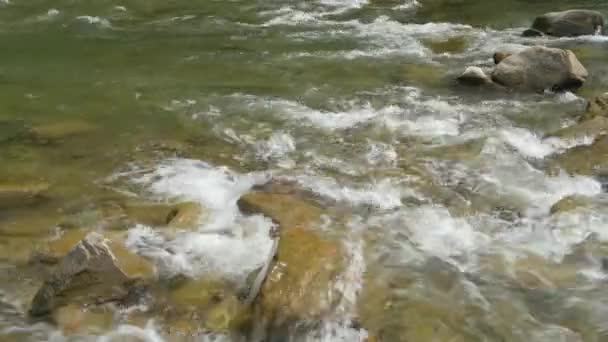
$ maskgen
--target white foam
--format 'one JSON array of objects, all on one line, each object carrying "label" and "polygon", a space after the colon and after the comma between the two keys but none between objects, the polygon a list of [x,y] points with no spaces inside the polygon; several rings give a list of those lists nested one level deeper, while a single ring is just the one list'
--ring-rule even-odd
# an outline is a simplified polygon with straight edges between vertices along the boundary
[{"label": "white foam", "polygon": [[109,20],[105,18],[96,16],[91,16],[85,15],[83,16],[79,16],[75,18],[78,21],[93,25],[95,25],[104,28],[110,28],[111,24]]},{"label": "white foam", "polygon": [[351,187],[337,183],[335,179],[329,177],[325,177],[305,175],[300,175],[293,177],[287,177],[294,179],[303,186],[321,195],[334,200],[359,205],[370,205],[382,209],[391,209],[400,206],[402,194],[406,192],[399,187],[394,180],[388,179],[383,179],[376,182],[372,182],[362,187]]},{"label": "white foam", "polygon": [[368,163],[373,166],[382,165],[395,166],[398,157],[397,153],[392,145],[379,142],[368,141],[368,151],[366,154],[366,158]]},{"label": "white foam", "polygon": [[562,152],[573,147],[592,144],[594,137],[582,137],[571,140],[565,140],[555,137],[544,139],[542,139],[530,131],[525,129],[517,128],[512,128],[510,129],[505,129],[500,132],[503,139],[509,144],[514,147],[523,155],[529,157],[541,159],[553,154]]},{"label": "white foam", "polygon": [[290,153],[296,150],[296,145],[294,139],[290,134],[282,132],[274,132],[268,140],[256,142],[254,146],[256,157],[262,160],[268,161],[273,160],[279,160],[281,166],[293,166],[293,162],[287,157]]},{"label": "white foam", "polygon": [[181,232],[171,239],[164,237],[162,233],[145,226],[134,227],[129,232],[128,245],[139,253],[155,260],[162,273],[168,274],[183,273],[194,276],[199,276],[206,273],[219,274],[238,280],[267,260],[272,244],[269,234],[272,225],[270,221],[261,216],[243,217],[239,214],[236,204],[237,199],[257,183],[262,183],[268,179],[265,174],[254,174],[238,175],[225,168],[217,168],[200,161],[185,159],[171,159],[164,162],[151,171],[138,176],[133,182],[142,185],[151,192],[166,199],[196,201],[209,210],[209,217],[200,223],[198,230]]}]

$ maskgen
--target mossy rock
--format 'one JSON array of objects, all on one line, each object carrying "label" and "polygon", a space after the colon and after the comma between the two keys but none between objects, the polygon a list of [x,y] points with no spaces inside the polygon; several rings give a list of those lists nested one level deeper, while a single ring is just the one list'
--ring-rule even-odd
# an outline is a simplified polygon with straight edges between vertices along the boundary
[{"label": "mossy rock", "polygon": [[440,40],[430,39],[423,39],[422,41],[423,45],[430,49],[435,53],[439,54],[444,53],[456,54],[464,52],[466,49],[468,44],[468,40],[464,37],[460,36],[461,37],[452,37],[445,39]]},{"label": "mossy rock", "polygon": [[330,310],[333,302],[336,298],[332,296],[331,285],[343,267],[343,252],[340,243],[322,239],[317,233],[307,229],[297,227],[288,229],[282,231],[275,263],[270,271],[260,292],[258,304],[266,320],[276,327],[294,321],[317,319]]},{"label": "mossy rock", "polygon": [[565,152],[552,158],[549,169],[550,173],[555,173],[557,169],[562,169],[571,174],[590,175],[605,173],[608,169],[608,135],[599,136],[590,146],[579,146],[572,148]]},{"label": "mossy rock", "polygon": [[599,117],[608,118],[608,93],[604,93],[591,99],[587,105],[586,112],[581,116],[580,121],[586,121],[595,118]]},{"label": "mossy rock", "polygon": [[550,212],[552,215],[556,215],[569,212],[577,211],[582,209],[587,208],[592,204],[590,198],[583,196],[574,195],[570,195],[562,198],[551,207]]},{"label": "mossy rock", "polygon": [[171,332],[191,335],[205,331],[210,331],[216,333],[227,333],[239,328],[248,318],[248,308],[240,302],[231,284],[227,282],[205,277],[197,279],[184,279],[169,289],[169,291],[157,305],[162,307],[167,327]]}]

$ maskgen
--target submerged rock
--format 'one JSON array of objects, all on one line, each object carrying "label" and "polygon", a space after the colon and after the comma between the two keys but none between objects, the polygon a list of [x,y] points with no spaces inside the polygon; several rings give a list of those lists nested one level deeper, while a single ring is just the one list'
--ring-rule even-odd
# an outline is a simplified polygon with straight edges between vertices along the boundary
[{"label": "submerged rock", "polygon": [[551,207],[550,212],[553,215],[570,212],[587,207],[591,205],[591,201],[588,197],[575,195],[571,195],[562,198]]},{"label": "submerged rock", "polygon": [[42,142],[47,141],[63,139],[74,136],[86,134],[93,131],[98,128],[89,122],[74,120],[76,121],[52,122],[54,123],[43,124],[32,127],[31,134],[34,140]]},{"label": "submerged rock", "polygon": [[594,140],[594,142],[590,145],[578,146],[570,149],[562,154],[555,156],[552,161],[550,166],[554,169],[559,168],[564,170],[570,174],[592,175],[601,174],[605,174],[608,170],[608,135],[602,135]]},{"label": "submerged rock", "polygon": [[498,64],[503,60],[508,57],[512,55],[512,53],[502,52],[495,52],[493,56],[493,60],[495,64]]},{"label": "submerged rock", "polygon": [[604,19],[601,13],[597,11],[576,9],[559,12],[552,12],[544,14],[536,18],[531,26],[533,31],[529,30],[524,31],[524,36],[530,36],[531,32],[540,32],[549,35],[559,37],[603,34],[604,30]]},{"label": "submerged rock", "polygon": [[136,279],[151,277],[154,273],[153,267],[142,259],[132,254],[119,244],[111,242],[98,233],[89,233],[68,252],[60,261],[50,278],[46,280],[33,298],[30,311],[31,315],[38,316],[48,314],[58,307],[68,303],[87,304],[121,300],[127,296]]},{"label": "submerged rock", "polygon": [[579,62],[574,53],[569,50],[565,50],[540,46],[535,46],[523,50],[509,56],[498,63],[491,76],[493,81],[508,88],[515,89],[539,92],[546,90],[575,90],[582,86],[587,79],[588,73],[584,66]]},{"label": "submerged rock", "polygon": [[23,183],[25,184],[12,183],[0,184],[0,208],[16,207],[30,205],[40,202],[44,199],[49,188],[49,184],[42,182],[35,182],[33,183]]},{"label": "submerged rock", "polygon": [[442,40],[425,39],[421,41],[425,46],[432,50],[435,53],[461,53],[465,51],[467,47],[467,41],[466,37],[452,37]]}]

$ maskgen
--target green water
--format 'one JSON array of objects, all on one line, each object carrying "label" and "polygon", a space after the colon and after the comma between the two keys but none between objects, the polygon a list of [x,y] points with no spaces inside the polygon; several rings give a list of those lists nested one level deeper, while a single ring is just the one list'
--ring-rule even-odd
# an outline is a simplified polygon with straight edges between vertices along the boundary
[{"label": "green water", "polygon": [[[363,222],[366,270],[353,317],[361,316],[366,330],[383,341],[485,341],[606,341],[605,285],[570,271],[578,265],[561,258],[578,246],[593,260],[580,267],[595,267],[605,248],[602,237],[596,243],[578,237],[607,228],[601,210],[591,214],[587,225],[557,222],[568,231],[563,238],[531,233],[524,242],[538,241],[539,257],[529,258],[517,248],[521,240],[504,238],[511,228],[550,230],[549,213],[535,214],[523,223],[504,222],[497,213],[549,207],[552,194],[571,185],[558,183],[550,189],[542,158],[524,158],[513,146],[493,153],[489,141],[482,156],[474,143],[445,153],[434,149],[479,139],[502,139],[501,130],[518,129],[539,137],[568,123],[585,107],[581,100],[564,100],[558,95],[499,93],[457,87],[453,78],[469,64],[491,65],[490,54],[504,46],[535,43],[518,37],[538,13],[573,8],[591,8],[608,15],[608,2],[598,0],[520,1],[439,0],[399,1],[266,1],[106,0],[91,2],[64,0],[13,0],[0,6],[0,187],[48,185],[43,198],[32,203],[8,203],[0,209],[0,261],[8,273],[0,278],[0,290],[9,301],[18,303],[16,313],[0,309],[0,339],[43,341],[52,327],[39,330],[25,316],[30,297],[45,276],[27,261],[31,248],[62,232],[66,217],[97,212],[120,198],[112,188],[129,189],[125,184],[106,186],[108,177],[133,165],[147,168],[173,157],[198,159],[242,173],[272,170],[283,176],[311,180],[303,185],[330,199],[328,207]],[[608,39],[542,39],[542,44],[573,49],[591,75],[579,94],[583,98],[605,91],[608,80],[605,63]],[[453,242],[450,234],[435,239],[430,227],[458,226],[462,197],[473,214],[464,219],[468,225],[497,243]],[[256,143],[266,141],[279,131],[289,134],[297,148],[277,157],[261,158]],[[367,154],[374,142],[389,150],[373,162]],[[528,274],[548,286],[529,285],[516,272]],[[475,267],[451,269],[450,265],[468,262],[475,257]],[[460,43],[437,45],[432,51],[428,42],[444,42],[447,36]],[[515,272],[500,269],[505,265],[520,257]],[[459,251],[452,256],[433,250],[448,246]],[[28,328],[18,335],[5,329],[12,325]],[[413,220],[430,228],[402,228]],[[328,236],[348,238],[349,233],[329,231]],[[479,176],[491,168],[495,182]],[[419,205],[435,205],[431,211],[417,211]],[[527,167],[538,168],[539,174],[526,174]],[[370,191],[339,193],[339,188]],[[86,224],[104,221],[103,213]],[[527,189],[539,197],[523,198]],[[602,195],[593,196],[594,203],[603,203]],[[322,179],[338,186],[325,188]],[[391,186],[375,188],[385,180]],[[401,192],[393,198],[389,189]],[[447,265],[434,264],[435,257]]]}]

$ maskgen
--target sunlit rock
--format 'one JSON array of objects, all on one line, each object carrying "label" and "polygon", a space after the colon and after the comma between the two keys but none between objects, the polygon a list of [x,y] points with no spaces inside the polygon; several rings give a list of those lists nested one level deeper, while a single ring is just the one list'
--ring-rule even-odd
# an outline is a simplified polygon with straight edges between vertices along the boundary
[{"label": "sunlit rock", "polygon": [[508,88],[522,90],[541,92],[545,90],[576,90],[584,84],[588,76],[588,72],[571,51],[540,46],[533,46],[509,56],[498,63],[491,76],[493,81]]},{"label": "sunlit rock", "polygon": [[168,225],[173,228],[186,229],[196,230],[201,224],[204,219],[205,215],[203,208],[198,203],[190,202],[186,202],[175,205],[173,209],[169,214],[168,219]]},{"label": "sunlit rock", "polygon": [[141,278],[150,278],[154,276],[154,267],[143,259],[131,253],[120,243],[107,240],[101,235],[97,233],[89,233],[72,248],[61,260],[52,274],[43,284],[36,294],[32,301],[30,313],[35,316],[48,314],[58,307],[68,303],[76,304],[91,304],[118,301],[127,296],[135,280]]},{"label": "sunlit rock", "polygon": [[[537,32],[541,32],[548,35],[560,37],[603,34],[605,25],[603,16],[600,12],[591,10],[584,10],[577,9],[560,12],[552,12],[536,17],[531,28]],[[528,33],[529,37],[529,30],[525,30],[524,34]]]},{"label": "sunlit rock", "polygon": [[296,322],[319,319],[331,310],[333,304],[339,299],[339,295],[333,290],[331,285],[343,266],[343,247],[337,242],[322,238],[314,229],[319,223],[323,210],[315,205],[292,194],[282,193],[252,192],[241,197],[238,204],[242,211],[251,214],[263,214],[279,224],[279,244],[275,259],[262,286],[255,304],[255,311],[260,315],[270,331],[284,327]]}]

